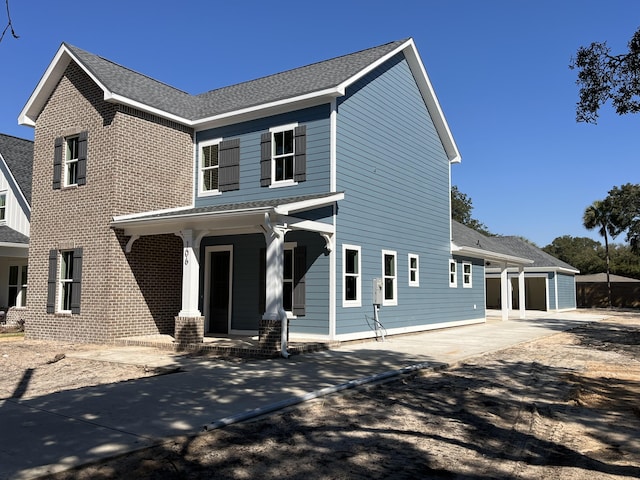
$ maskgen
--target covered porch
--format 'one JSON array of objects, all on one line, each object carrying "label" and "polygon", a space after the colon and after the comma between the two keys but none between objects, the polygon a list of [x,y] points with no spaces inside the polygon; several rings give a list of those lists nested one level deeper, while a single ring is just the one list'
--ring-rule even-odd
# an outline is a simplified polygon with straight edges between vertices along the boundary
[{"label": "covered porch", "polygon": [[[212,330],[214,323],[213,305],[221,307],[222,325],[230,326],[224,334],[232,334],[234,284],[232,280],[233,270],[233,248],[206,247],[207,256],[202,257],[204,238],[237,238],[244,236],[264,239],[260,242],[264,255],[264,283],[261,287],[261,315],[254,331],[241,331],[243,337],[249,338],[257,331],[258,349],[267,352],[278,352],[287,357],[288,334],[287,330],[290,304],[284,299],[283,291],[293,294],[292,280],[286,275],[285,268],[289,268],[290,257],[285,254],[285,235],[289,232],[306,232],[320,239],[327,255],[331,255],[335,230],[333,219],[336,203],[344,197],[343,193],[322,194],[225,205],[174,209],[113,217],[111,228],[122,230],[128,239],[125,250],[128,254],[139,237],[153,235],[174,234],[182,238],[182,255],[181,310],[176,312],[173,342],[182,345],[207,344],[205,333]],[[259,274],[257,267],[247,274],[255,281]],[[224,255],[209,256],[209,252],[231,252]],[[221,269],[213,266],[218,257],[222,263]],[[214,270],[223,272],[222,277],[214,277]],[[236,294],[240,294],[240,286],[235,286]],[[304,281],[301,286],[304,291]]]}]

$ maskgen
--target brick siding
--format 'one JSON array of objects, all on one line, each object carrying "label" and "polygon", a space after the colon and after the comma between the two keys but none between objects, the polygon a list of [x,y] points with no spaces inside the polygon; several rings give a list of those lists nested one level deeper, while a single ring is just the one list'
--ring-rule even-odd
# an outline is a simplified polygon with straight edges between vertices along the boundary
[{"label": "brick siding", "polygon": [[[181,240],[174,235],[143,236],[134,243],[131,253],[124,253],[128,237],[109,226],[112,216],[151,210],[190,205],[193,193],[192,166],[192,130],[159,118],[103,101],[103,93],[73,61],[37,118],[35,130],[29,276],[25,330],[28,338],[49,339],[84,342],[106,342],[124,336],[173,332],[173,321],[181,306]],[[48,266],[49,249],[83,247],[81,311],[79,315],[46,314]],[[88,130],[86,186],[52,189],[54,142],[56,137],[75,134]]]}]

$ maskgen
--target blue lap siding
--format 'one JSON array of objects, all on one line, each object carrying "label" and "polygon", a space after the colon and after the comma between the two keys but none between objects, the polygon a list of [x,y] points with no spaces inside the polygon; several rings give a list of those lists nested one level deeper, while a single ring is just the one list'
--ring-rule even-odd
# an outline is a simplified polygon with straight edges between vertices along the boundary
[{"label": "blue lap siding", "polygon": [[[337,335],[346,335],[369,330],[372,311],[372,280],[382,277],[382,249],[397,252],[397,306],[382,306],[379,318],[386,329],[414,329],[419,326],[484,317],[484,274],[482,262],[473,264],[473,288],[463,289],[461,277],[456,288],[450,288],[448,278],[450,253],[449,160],[404,56],[399,54],[347,89],[347,96],[338,100],[337,141],[337,190],[345,192],[345,199],[340,202],[337,220]],[[361,246],[362,307],[342,307],[343,267],[342,244]],[[419,255],[419,287],[408,286],[408,254]],[[457,274],[462,275],[461,264]]]}]

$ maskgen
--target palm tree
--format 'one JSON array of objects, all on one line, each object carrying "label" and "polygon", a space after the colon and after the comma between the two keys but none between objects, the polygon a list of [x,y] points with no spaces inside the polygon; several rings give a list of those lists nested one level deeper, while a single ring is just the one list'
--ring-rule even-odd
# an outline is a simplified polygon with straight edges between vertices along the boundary
[{"label": "palm tree", "polygon": [[586,229],[591,230],[598,228],[598,232],[604,239],[605,243],[606,265],[607,284],[608,296],[608,307],[612,307],[610,276],[610,260],[609,253],[608,234],[614,238],[617,232],[611,221],[612,211],[608,202],[606,201],[597,200],[585,210],[583,217],[583,224]]}]

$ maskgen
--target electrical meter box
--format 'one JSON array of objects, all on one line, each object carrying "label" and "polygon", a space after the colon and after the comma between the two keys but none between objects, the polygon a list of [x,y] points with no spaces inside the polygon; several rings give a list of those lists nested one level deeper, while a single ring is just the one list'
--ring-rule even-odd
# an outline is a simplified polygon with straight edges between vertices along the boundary
[{"label": "electrical meter box", "polygon": [[382,305],[383,301],[383,284],[381,278],[373,278],[373,305]]}]

